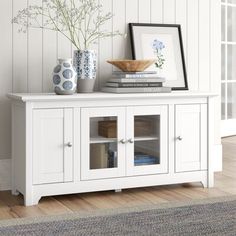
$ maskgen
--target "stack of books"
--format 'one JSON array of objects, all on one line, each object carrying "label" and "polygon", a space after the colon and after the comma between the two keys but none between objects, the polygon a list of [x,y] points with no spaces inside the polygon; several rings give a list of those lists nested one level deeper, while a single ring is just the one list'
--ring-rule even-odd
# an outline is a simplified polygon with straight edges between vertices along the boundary
[{"label": "stack of books", "polygon": [[140,152],[136,152],[134,158],[134,165],[136,166],[149,165],[160,164],[159,158],[151,155],[145,154]]},{"label": "stack of books", "polygon": [[106,82],[106,86],[102,88],[103,93],[104,92],[123,93],[162,93],[171,92],[171,88],[169,87],[164,87],[163,84],[166,80],[164,79],[166,78],[158,77],[156,72],[155,71],[133,72],[119,72],[117,71],[112,73],[112,78]]}]

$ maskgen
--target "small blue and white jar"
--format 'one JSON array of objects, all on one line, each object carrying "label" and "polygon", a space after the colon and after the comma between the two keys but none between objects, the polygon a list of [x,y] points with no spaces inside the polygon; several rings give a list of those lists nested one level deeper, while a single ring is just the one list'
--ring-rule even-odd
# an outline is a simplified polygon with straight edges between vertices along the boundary
[{"label": "small blue and white jar", "polygon": [[76,69],[78,81],[77,82],[77,91],[80,92],[93,92],[96,77],[97,65],[97,56],[94,50],[75,50],[74,52],[74,56],[73,63]]},{"label": "small blue and white jar", "polygon": [[72,64],[72,59],[58,59],[58,65],[54,68],[53,73],[53,78],[54,92],[59,95],[70,95],[75,93],[76,92],[77,84],[77,73],[75,69]]}]

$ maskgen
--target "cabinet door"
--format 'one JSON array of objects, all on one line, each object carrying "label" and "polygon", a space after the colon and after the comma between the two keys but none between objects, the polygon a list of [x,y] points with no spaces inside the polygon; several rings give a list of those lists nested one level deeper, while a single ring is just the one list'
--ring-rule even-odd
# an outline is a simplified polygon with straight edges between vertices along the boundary
[{"label": "cabinet door", "polygon": [[175,158],[176,172],[191,171],[195,171],[207,169],[207,104],[196,104],[194,105],[176,105],[176,110],[175,139]]},{"label": "cabinet door", "polygon": [[104,178],[119,177],[125,175],[125,108],[119,107],[113,108],[82,108],[81,113],[81,179],[84,180]]},{"label": "cabinet door", "polygon": [[33,184],[41,184],[63,182],[69,182],[73,180],[73,167],[72,169],[73,161],[73,147],[72,149],[73,141],[73,122],[73,118],[72,117],[73,113],[73,109],[42,109],[38,110],[34,110],[33,113]]},{"label": "cabinet door", "polygon": [[127,163],[127,174],[131,176],[134,175],[159,174],[168,172],[168,117],[167,113],[168,109],[166,105],[160,106],[147,106],[127,107],[127,117],[126,128],[127,134],[127,147],[126,151]]}]

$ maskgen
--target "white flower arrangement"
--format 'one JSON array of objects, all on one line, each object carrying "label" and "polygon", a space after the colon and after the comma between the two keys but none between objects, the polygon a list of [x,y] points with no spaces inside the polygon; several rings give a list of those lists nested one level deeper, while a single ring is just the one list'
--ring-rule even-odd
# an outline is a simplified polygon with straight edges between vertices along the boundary
[{"label": "white flower arrangement", "polygon": [[43,0],[41,6],[33,5],[26,8],[18,12],[18,14],[13,18],[12,23],[15,23],[21,25],[19,32],[27,33],[28,28],[39,28],[51,30],[59,32],[67,38],[78,50],[82,50],[89,49],[92,43],[95,43],[98,39],[120,35],[119,31],[111,32],[106,31],[101,29],[101,27],[105,22],[110,20],[114,16],[110,12],[103,14],[101,4],[97,4],[95,0]]}]

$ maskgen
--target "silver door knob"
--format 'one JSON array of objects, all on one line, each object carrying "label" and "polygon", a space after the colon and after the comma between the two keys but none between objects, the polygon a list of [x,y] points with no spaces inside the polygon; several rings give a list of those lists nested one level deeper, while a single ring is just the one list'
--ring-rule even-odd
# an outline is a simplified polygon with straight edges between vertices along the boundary
[{"label": "silver door knob", "polygon": [[133,138],[132,140],[131,138],[127,141],[132,144],[133,142],[134,144]]},{"label": "silver door knob", "polygon": [[73,146],[71,142],[68,142],[67,145],[68,147],[72,147]]},{"label": "silver door knob", "polygon": [[176,139],[180,141],[182,141],[184,139],[180,136],[179,135]]},{"label": "silver door knob", "polygon": [[120,142],[120,143],[125,144],[126,143],[125,139],[121,139]]}]

